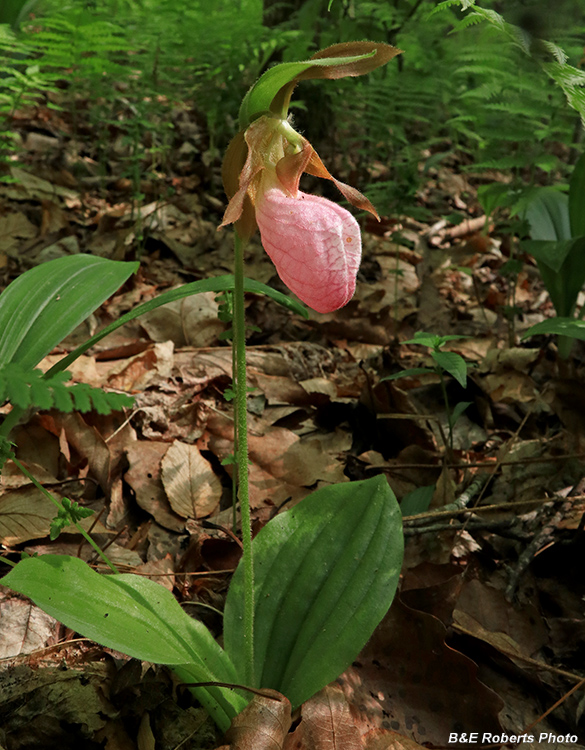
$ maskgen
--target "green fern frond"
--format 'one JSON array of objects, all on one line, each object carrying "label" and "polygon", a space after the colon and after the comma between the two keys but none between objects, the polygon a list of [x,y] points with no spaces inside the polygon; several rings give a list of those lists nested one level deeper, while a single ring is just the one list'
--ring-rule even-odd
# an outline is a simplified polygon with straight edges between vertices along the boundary
[{"label": "green fern frond", "polygon": [[491,159],[477,162],[468,169],[477,170],[485,170],[489,169],[503,171],[501,170],[519,169],[532,166],[534,160],[532,156],[523,153],[523,154],[512,155],[496,159]]},{"label": "green fern frond", "polygon": [[565,51],[556,44],[548,41],[544,41],[543,44],[544,46],[551,55],[556,58],[557,62],[562,65],[568,62],[568,56]]},{"label": "green fern frond", "polygon": [[444,0],[441,2],[427,14],[425,20],[429,20],[438,13],[446,10],[456,5],[461,5],[460,0]]},{"label": "green fern frond", "polygon": [[473,13],[467,16],[466,16],[455,24],[453,29],[451,33],[457,33],[466,29],[472,26],[482,23],[485,19],[476,13]]},{"label": "green fern frond", "polygon": [[101,414],[107,414],[133,405],[133,398],[125,394],[106,392],[99,388],[95,388],[83,383],[66,386],[65,384],[72,376],[67,372],[58,373],[47,379],[40,369],[26,369],[14,362],[0,368],[0,404],[7,400],[15,406],[22,408],[34,407],[45,410],[53,408],[66,413],[76,410],[83,412],[94,410]]}]

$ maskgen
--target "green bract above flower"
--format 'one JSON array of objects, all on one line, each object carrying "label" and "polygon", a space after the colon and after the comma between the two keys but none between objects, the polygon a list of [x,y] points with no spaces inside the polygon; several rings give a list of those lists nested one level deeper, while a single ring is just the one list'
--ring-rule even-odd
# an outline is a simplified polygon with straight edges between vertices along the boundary
[{"label": "green bract above flower", "polygon": [[286,119],[291,95],[298,81],[312,79],[338,79],[346,77],[354,77],[366,74],[388,62],[402,51],[394,47],[383,43],[363,41],[335,44],[314,54],[310,60],[276,65],[263,74],[246,95],[241,105],[239,114],[240,128],[244,129],[258,116],[269,111],[275,114],[281,119]]}]

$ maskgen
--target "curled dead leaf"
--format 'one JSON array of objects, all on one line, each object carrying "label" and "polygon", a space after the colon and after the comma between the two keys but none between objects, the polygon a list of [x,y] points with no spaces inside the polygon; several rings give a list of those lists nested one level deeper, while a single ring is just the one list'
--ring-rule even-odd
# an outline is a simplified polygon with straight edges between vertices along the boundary
[{"label": "curled dead leaf", "polygon": [[226,735],[226,739],[230,742],[230,746],[223,746],[223,750],[282,750],[284,742],[291,724],[291,705],[287,698],[277,691],[273,690],[264,690],[265,696],[256,695],[253,699],[239,715],[235,717]]}]

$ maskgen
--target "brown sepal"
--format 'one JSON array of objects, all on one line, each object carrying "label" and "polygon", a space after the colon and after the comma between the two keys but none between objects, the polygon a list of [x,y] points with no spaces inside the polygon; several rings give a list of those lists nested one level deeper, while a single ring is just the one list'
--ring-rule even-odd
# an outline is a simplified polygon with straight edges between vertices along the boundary
[{"label": "brown sepal", "polygon": [[310,58],[314,60],[326,58],[357,56],[370,53],[375,50],[376,54],[370,57],[337,66],[329,66],[325,67],[315,66],[309,68],[295,77],[295,80],[316,79],[335,79],[359,76],[366,74],[390,61],[394,57],[403,51],[388,44],[379,42],[361,41],[336,44],[319,51]]}]

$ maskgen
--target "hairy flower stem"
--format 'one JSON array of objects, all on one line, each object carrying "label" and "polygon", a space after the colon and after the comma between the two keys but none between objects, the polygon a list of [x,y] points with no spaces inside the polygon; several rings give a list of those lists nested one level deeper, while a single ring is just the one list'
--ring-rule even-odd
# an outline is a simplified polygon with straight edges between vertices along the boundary
[{"label": "hairy flower stem", "polygon": [[237,469],[238,493],[241,515],[243,554],[244,586],[244,624],[246,663],[246,683],[254,686],[254,579],[251,522],[249,498],[248,466],[247,403],[245,321],[243,242],[236,231],[234,235],[235,262],[234,275],[234,311],[233,315],[235,358],[236,369],[233,375],[235,383],[235,451]]}]

